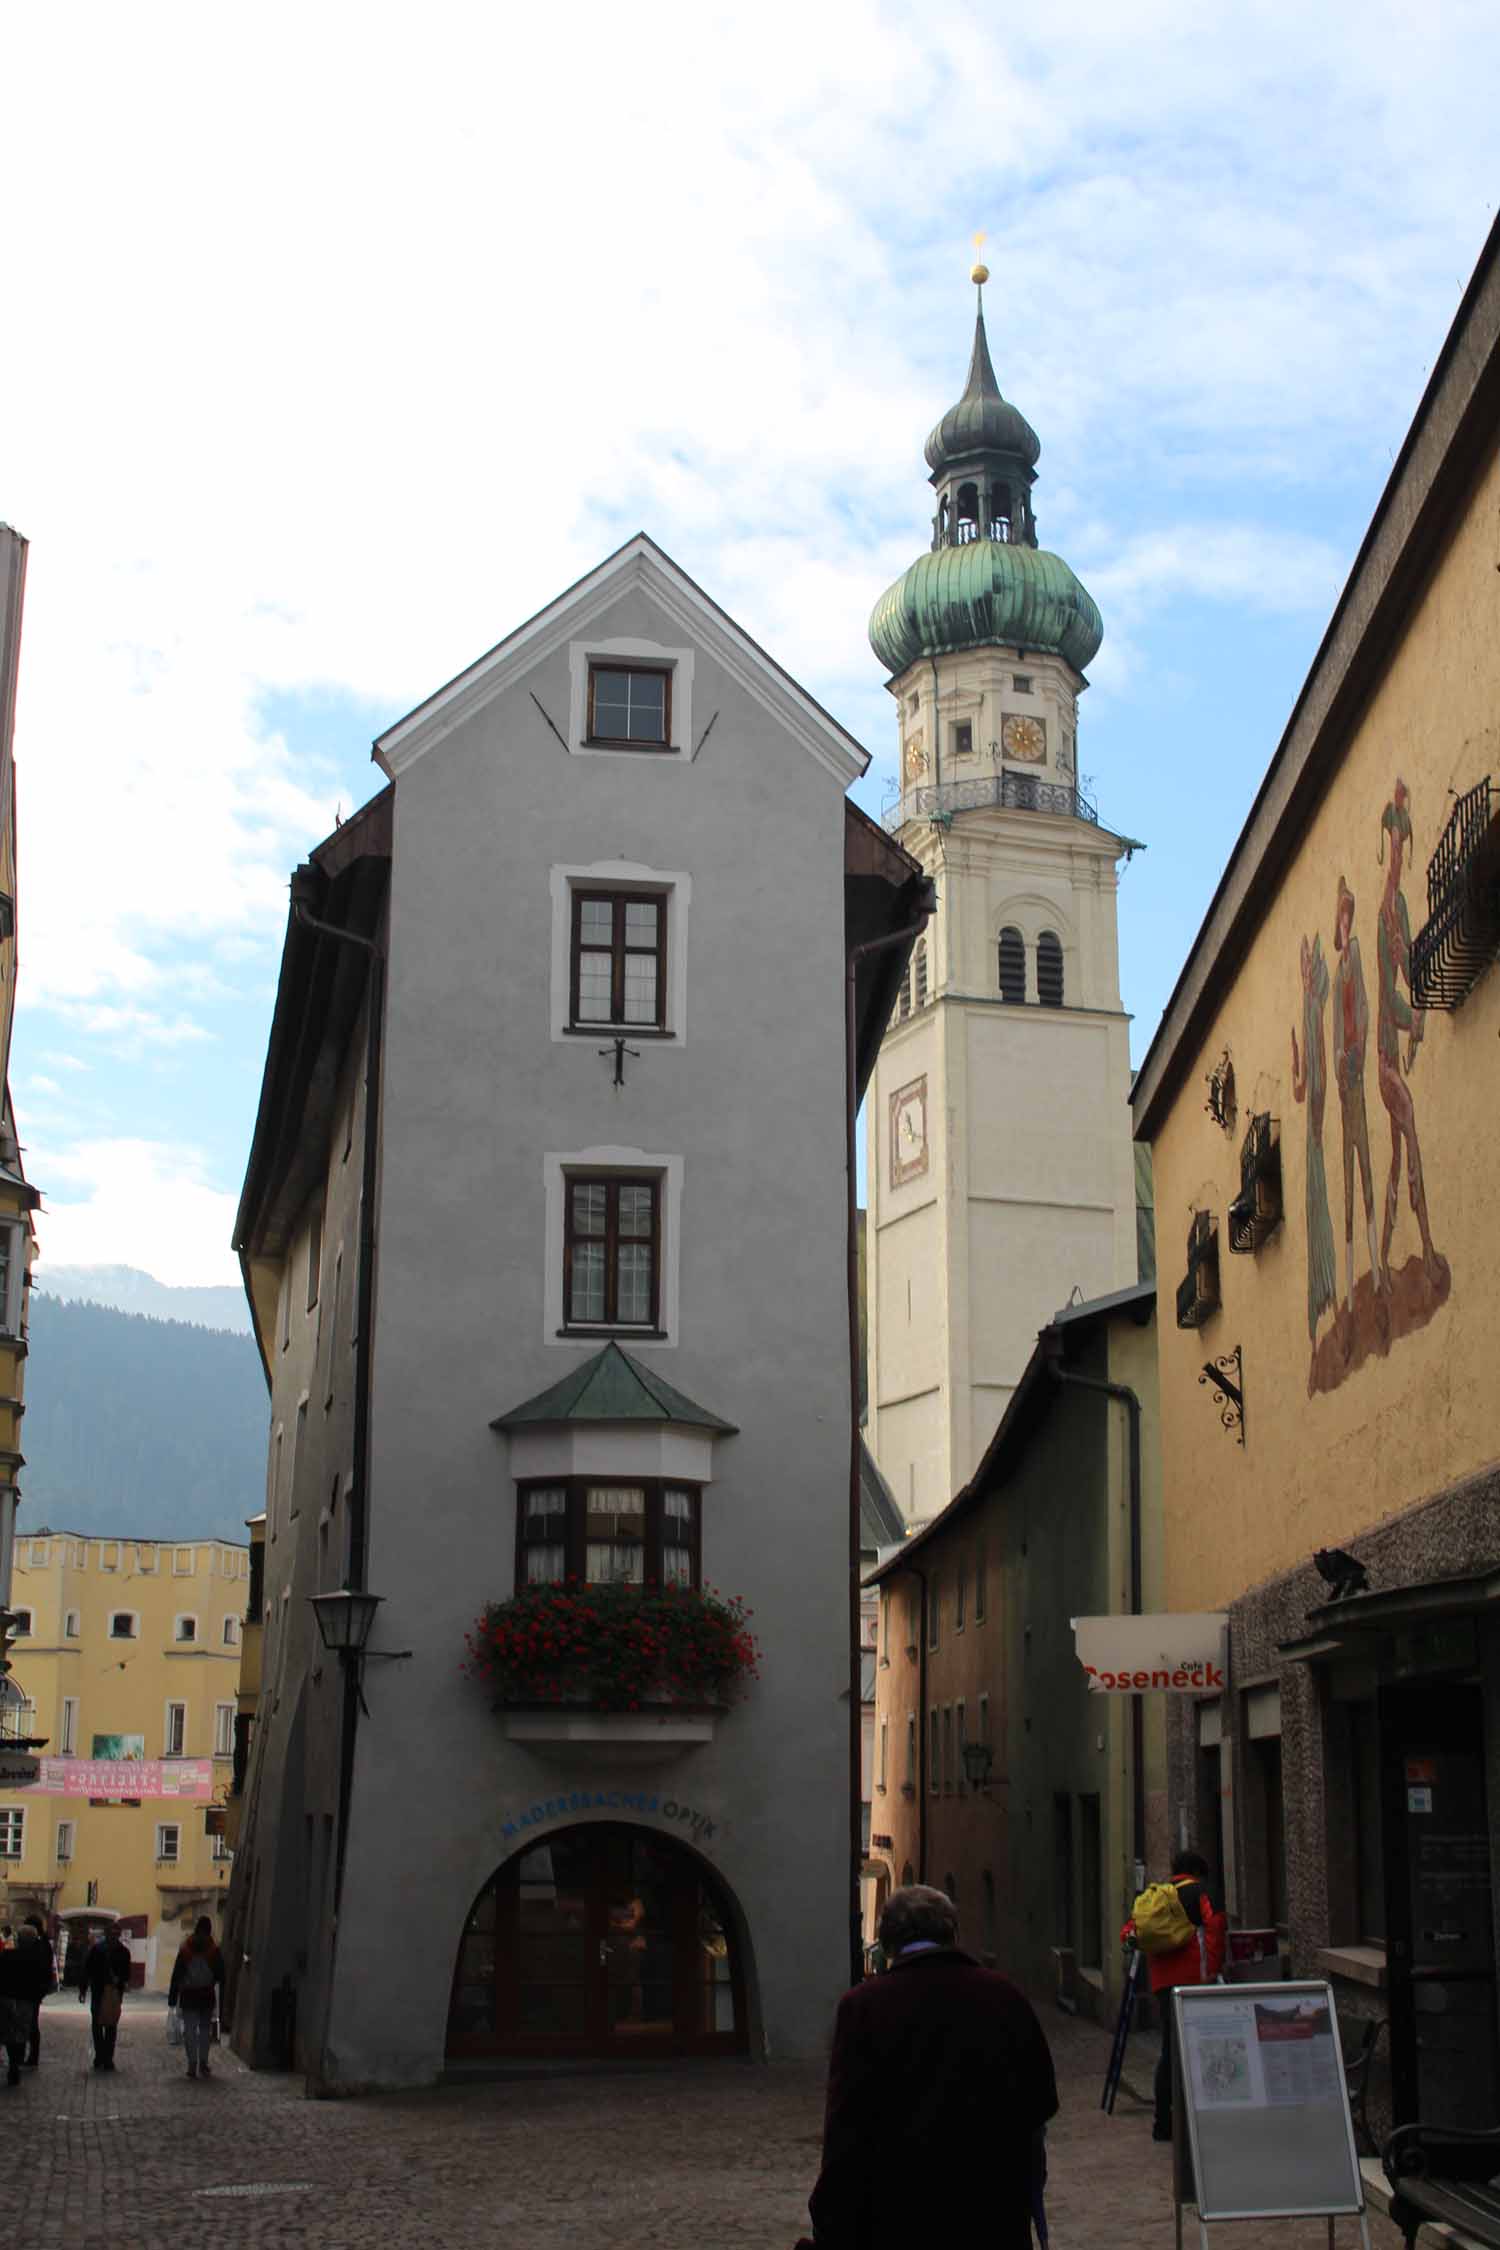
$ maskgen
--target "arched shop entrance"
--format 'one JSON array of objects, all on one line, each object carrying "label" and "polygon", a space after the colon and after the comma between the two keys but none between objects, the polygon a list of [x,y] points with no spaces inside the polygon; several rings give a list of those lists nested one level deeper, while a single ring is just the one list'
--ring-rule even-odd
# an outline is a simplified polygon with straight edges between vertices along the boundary
[{"label": "arched shop entrance", "polygon": [[506,1861],[482,1891],[464,1927],[452,1993],[447,2048],[450,2057],[501,2055],[640,2057],[744,2053],[747,2041],[743,1974],[726,1897],[703,1863],[682,1844],[633,1826],[610,1823],[561,1830]]}]

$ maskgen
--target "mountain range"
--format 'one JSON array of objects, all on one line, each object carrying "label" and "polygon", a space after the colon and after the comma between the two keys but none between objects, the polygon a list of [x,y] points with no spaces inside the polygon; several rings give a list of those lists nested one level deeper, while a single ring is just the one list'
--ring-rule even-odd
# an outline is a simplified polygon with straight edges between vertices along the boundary
[{"label": "mountain range", "polygon": [[19,1530],[23,1535],[49,1528],[98,1535],[181,1540],[212,1537],[245,1541],[245,1520],[264,1506],[269,1402],[259,1354],[250,1334],[206,1325],[207,1300],[238,1298],[233,1289],[174,1290],[128,1268],[72,1269],[92,1275],[122,1274],[173,1302],[195,1300],[189,1319],[164,1319],[98,1302],[69,1301],[36,1288],[31,1292]]},{"label": "mountain range", "polygon": [[75,1302],[89,1302],[166,1321],[184,1322],[209,1328],[249,1333],[251,1324],[246,1296],[238,1285],[179,1286],[163,1284],[147,1273],[126,1265],[45,1265],[38,1269],[38,1286],[54,1297]]}]

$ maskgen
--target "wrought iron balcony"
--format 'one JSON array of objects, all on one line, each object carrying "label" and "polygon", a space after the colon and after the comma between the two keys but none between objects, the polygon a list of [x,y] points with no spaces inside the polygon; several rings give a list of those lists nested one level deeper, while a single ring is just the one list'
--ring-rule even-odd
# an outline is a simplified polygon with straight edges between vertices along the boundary
[{"label": "wrought iron balcony", "polygon": [[1229,1247],[1233,1254],[1251,1254],[1258,1250],[1282,1222],[1283,1208],[1280,1142],[1276,1122],[1268,1113],[1253,1114],[1241,1149],[1241,1191],[1228,1208]]},{"label": "wrought iron balcony", "polygon": [[883,823],[893,833],[909,819],[951,819],[955,814],[995,806],[1074,818],[1098,825],[1098,809],[1072,784],[1047,781],[1034,775],[1006,771],[1002,774],[941,783],[908,790],[883,810]]},{"label": "wrought iron balcony", "polygon": [[1211,1212],[1196,1212],[1188,1238],[1188,1270],[1176,1293],[1176,1321],[1180,1328],[1193,1329],[1201,1326],[1219,1307],[1221,1300],[1217,1225]]},{"label": "wrought iron balcony", "polygon": [[1494,812],[1489,776],[1457,800],[1427,870],[1429,918],[1411,943],[1410,978],[1413,997],[1419,1006],[1455,1010],[1500,949],[1500,816]]}]

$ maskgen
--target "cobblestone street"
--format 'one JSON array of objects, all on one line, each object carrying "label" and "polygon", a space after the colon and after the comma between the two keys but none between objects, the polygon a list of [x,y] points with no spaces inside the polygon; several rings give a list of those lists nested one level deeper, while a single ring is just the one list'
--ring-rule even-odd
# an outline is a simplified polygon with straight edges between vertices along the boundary
[{"label": "cobblestone street", "polygon": [[[789,2250],[806,2225],[806,2197],[817,2168],[822,2072],[809,2066],[684,2065],[649,2074],[478,2083],[417,2095],[314,2104],[302,2098],[298,2080],[247,2071],[221,2047],[208,2082],[188,2081],[180,2053],[167,2048],[161,2003],[133,2002],[126,2010],[115,2073],[92,2072],[85,2011],[67,1995],[46,2007],[42,2066],[0,2097],[6,2239],[28,2250],[153,2250],[187,2237],[217,2244],[436,2250],[440,2244],[503,2245],[513,2250],[639,2250],[658,2245]],[[1064,2108],[1052,2131],[1049,2212],[1055,2249],[1161,2250],[1173,2241],[1168,2150],[1151,2143],[1148,2111],[1123,2094],[1113,2120],[1097,2109],[1108,2046],[1096,2028],[1048,2012],[1044,2019],[1057,2059]],[[1325,2250],[1322,2222],[1235,2227],[1232,2250]],[[1372,2213],[1374,2250],[1397,2250],[1397,2233]],[[1358,2241],[1354,2221],[1339,2222],[1339,2250]],[[1133,2058],[1137,2074],[1151,2059],[1144,2042]]]}]

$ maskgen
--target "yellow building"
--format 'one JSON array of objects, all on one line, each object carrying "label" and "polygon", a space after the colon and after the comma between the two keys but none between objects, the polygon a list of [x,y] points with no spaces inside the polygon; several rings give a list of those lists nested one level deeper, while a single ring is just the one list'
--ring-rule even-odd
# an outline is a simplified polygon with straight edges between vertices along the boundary
[{"label": "yellow building", "polygon": [[32,1910],[57,1918],[70,1939],[91,1923],[117,1919],[147,1989],[165,1989],[180,1936],[200,1913],[220,1914],[232,1857],[226,1836],[209,1832],[229,1794],[241,1639],[250,1573],[246,1548],[217,1540],[171,1543],[41,1532],[18,1540],[14,1568],[12,1685],[20,1693],[4,1714],[9,1735],[44,1740],[39,1780],[23,1790],[0,1788],[0,1918],[14,1922]]},{"label": "yellow building", "polygon": [[[19,1493],[17,1479],[23,1460],[20,1435],[26,1320],[26,1292],[34,1240],[32,1214],[39,1199],[24,1177],[8,1085],[8,1065],[15,1000],[17,871],[13,731],[27,543],[9,527],[0,524],[0,1613],[7,1604]],[[7,1699],[3,1670],[6,1631],[0,1614],[0,1724]]]},{"label": "yellow building", "polygon": [[1500,999],[1500,229],[1492,233],[1332,621],[1134,1088],[1135,1129],[1155,1163],[1167,1607],[1230,1613],[1227,1692],[1188,1709],[1174,1739],[1174,1831],[1223,1852],[1231,1909],[1239,1922],[1280,1925],[1298,1970],[1334,1977],[1341,2011],[1389,2018],[1394,2113],[1489,2125],[1500,2108],[1500,2040],[1494,1940],[1500,1713],[1500,1475],[1494,1368],[1500,1292],[1500,1184],[1491,1166]]}]

